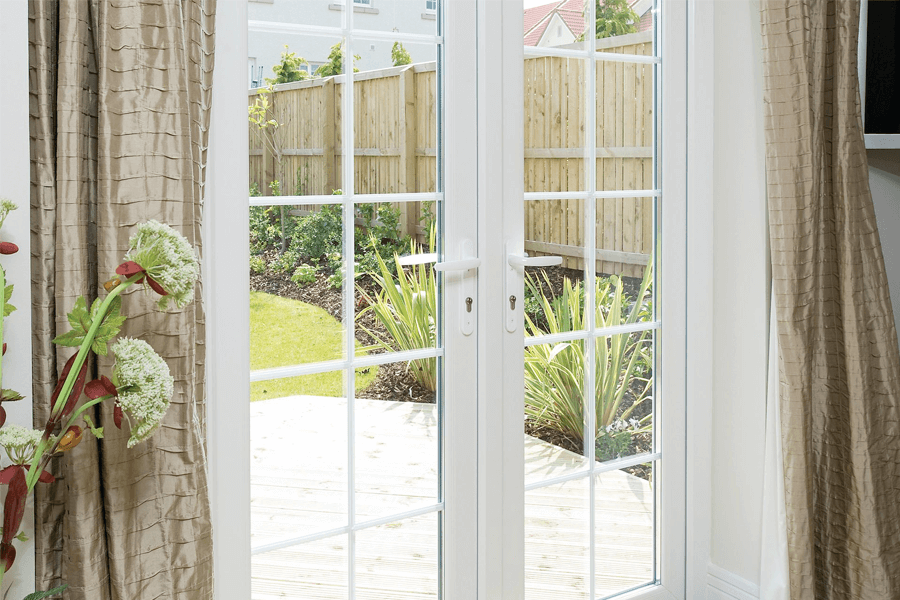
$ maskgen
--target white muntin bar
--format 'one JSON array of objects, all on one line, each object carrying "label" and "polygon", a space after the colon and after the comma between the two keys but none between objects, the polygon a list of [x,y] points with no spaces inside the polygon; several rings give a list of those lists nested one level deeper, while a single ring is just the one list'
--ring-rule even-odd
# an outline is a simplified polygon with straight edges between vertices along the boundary
[{"label": "white muntin bar", "polygon": [[596,191],[591,195],[595,198],[599,199],[606,198],[654,198],[660,196],[660,190],[656,189],[650,190],[610,190]]},{"label": "white muntin bar", "polygon": [[289,538],[251,548],[251,555],[256,555],[304,544],[339,535],[352,533],[364,529],[383,525],[432,513],[440,513],[444,508],[443,503],[437,503],[408,511],[394,514],[367,521],[361,522],[353,526],[345,526],[317,532],[306,535]]},{"label": "white muntin bar", "polygon": [[251,371],[250,376],[250,382],[255,382],[294,377],[369,366],[379,366],[384,364],[430,358],[440,358],[443,354],[443,350],[439,348],[428,348],[424,349],[357,356],[350,360],[337,360],[317,362]]},{"label": "white muntin bar", "polygon": [[530,46],[525,46],[524,51],[526,57],[556,57],[582,59],[586,60],[593,57],[595,61],[612,62],[621,62],[647,64],[658,64],[660,61],[658,57],[652,56],[618,53],[598,52],[590,50],[585,50],[562,48],[554,48]]},{"label": "white muntin bar", "polygon": [[[252,20],[247,22],[249,33],[299,34],[330,38],[345,37],[350,28],[276,22]],[[357,30],[352,32],[353,39],[358,40],[385,41],[393,42],[425,44],[443,44],[442,36],[433,35],[371,30]]]},{"label": "white muntin bar", "polygon": [[661,453],[643,453],[601,463],[593,460],[591,466],[555,477],[529,483],[524,486],[526,492],[535,490],[591,476],[653,462],[661,458]]}]

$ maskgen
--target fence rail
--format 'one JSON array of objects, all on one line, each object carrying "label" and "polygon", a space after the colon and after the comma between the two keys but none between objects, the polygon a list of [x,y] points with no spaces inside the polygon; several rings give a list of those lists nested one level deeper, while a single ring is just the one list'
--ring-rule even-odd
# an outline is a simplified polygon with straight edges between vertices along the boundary
[{"label": "fence rail", "polygon": [[[594,143],[597,153],[597,190],[648,190],[653,188],[653,64],[599,61],[596,80],[596,135],[586,135],[585,71],[583,58],[526,57],[524,94],[525,192],[585,191],[587,144]],[[432,62],[354,74],[355,190],[360,194],[436,192],[436,64]],[[252,127],[249,154],[251,181],[269,195],[268,182],[280,180],[282,193],[300,196],[330,194],[339,188],[342,157],[342,99],[344,75],[278,85],[271,97],[272,115],[281,125],[272,137],[277,143],[269,147]],[[597,272],[640,276],[652,250],[654,198],[605,198],[596,200]],[[584,200],[532,200],[525,203],[525,249],[534,254],[560,254],[568,268],[584,268]],[[400,203],[402,232],[422,238],[420,203]],[[650,34],[628,35],[628,45],[608,46],[602,52],[652,55]],[[258,91],[250,91],[249,102],[253,104]],[[315,210],[314,206],[297,206],[302,210]]]}]

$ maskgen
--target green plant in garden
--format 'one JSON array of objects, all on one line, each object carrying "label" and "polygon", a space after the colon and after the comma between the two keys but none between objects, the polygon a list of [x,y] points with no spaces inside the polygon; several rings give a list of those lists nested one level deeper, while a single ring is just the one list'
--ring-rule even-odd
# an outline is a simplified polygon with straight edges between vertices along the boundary
[{"label": "green plant in garden", "polygon": [[[266,78],[265,80],[268,85],[272,85],[304,80],[311,78],[308,72],[308,62],[303,58],[290,51],[288,45],[284,45],[284,50],[281,55],[280,62],[272,67],[275,78]],[[299,67],[307,65],[307,70],[303,70]]]},{"label": "green plant in garden", "polygon": [[249,262],[250,269],[252,273],[258,274],[262,274],[266,271],[266,267],[265,260],[260,256],[251,256]]},{"label": "green plant in garden", "polygon": [[[587,362],[585,343],[578,341],[550,344],[538,344],[527,347],[525,354],[525,412],[536,423],[555,429],[576,443],[583,443],[585,427],[584,399],[585,371]],[[601,438],[619,427],[616,422],[628,422],[636,408],[648,398],[652,387],[652,355],[651,350],[652,338],[645,331],[610,336],[596,340],[595,351],[596,376],[594,392],[597,434]],[[582,284],[565,279],[561,294],[554,298],[548,296],[530,275],[525,283],[540,304],[541,315],[547,326],[541,329],[526,312],[526,335],[535,336],[582,330],[586,327],[587,315]],[[598,328],[635,323],[647,312],[653,270],[648,266],[633,303],[628,307],[621,279],[614,276],[596,279],[595,323]],[[639,421],[630,422],[629,437],[633,432],[649,430],[651,419],[650,414]],[[603,440],[602,444],[616,448],[615,440]]]},{"label": "green plant in garden", "polygon": [[316,278],[316,269],[311,265],[301,265],[295,269],[295,270],[291,277],[291,280],[300,287],[315,282]]},{"label": "green plant in garden", "polygon": [[[400,263],[400,256],[395,251],[393,258],[394,273],[388,268],[388,264],[376,250],[374,255],[379,267],[379,273],[372,276],[378,287],[374,297],[368,294],[362,286],[356,286],[366,306],[357,316],[358,320],[371,311],[387,332],[387,338],[364,326],[359,327],[377,341],[375,346],[390,351],[401,351],[435,347],[436,341],[437,296],[435,272],[429,264],[412,265],[405,270]],[[436,358],[409,361],[409,368],[416,382],[430,391],[436,390],[437,376]],[[434,248],[435,234],[432,228],[430,238],[430,249]],[[416,243],[410,241],[411,254],[417,253]]]},{"label": "green plant in garden", "polygon": [[[640,16],[629,6],[628,0],[595,0],[595,34],[597,39],[612,37],[637,32],[637,24],[640,20]],[[584,33],[577,40],[584,41]]]},{"label": "green plant in garden", "polygon": [[391,50],[392,66],[399,66],[411,64],[412,61],[409,53],[400,41],[395,41]]}]

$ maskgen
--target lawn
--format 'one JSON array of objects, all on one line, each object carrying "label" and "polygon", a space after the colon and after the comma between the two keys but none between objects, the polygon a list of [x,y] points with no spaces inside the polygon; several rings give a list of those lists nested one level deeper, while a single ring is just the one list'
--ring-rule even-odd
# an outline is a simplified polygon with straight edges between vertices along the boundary
[{"label": "lawn", "polygon": [[[250,292],[250,353],[252,370],[338,359],[342,358],[342,349],[345,334],[343,326],[323,309],[306,303],[261,292]],[[309,395],[339,397],[344,397],[343,371],[337,371],[251,383],[251,401],[295,395]],[[356,390],[362,390],[369,386],[376,377],[377,369],[372,367],[365,373],[358,372],[356,376]],[[361,352],[361,345],[357,341],[357,353]]]}]

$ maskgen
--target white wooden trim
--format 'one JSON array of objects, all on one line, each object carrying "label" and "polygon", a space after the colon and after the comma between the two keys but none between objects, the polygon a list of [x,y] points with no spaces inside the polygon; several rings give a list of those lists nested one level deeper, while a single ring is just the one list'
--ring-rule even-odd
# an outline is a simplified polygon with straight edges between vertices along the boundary
[{"label": "white wooden trim", "polygon": [[[30,232],[30,200],[28,6],[27,0],[5,0],[0,3],[0,56],[4,57],[3,83],[0,88],[0,196],[14,201],[20,207],[11,213],[3,226],[2,239],[19,245],[19,253],[3,256],[2,262],[7,274],[7,283],[15,286],[11,303],[19,309],[4,321],[4,338],[10,350],[3,359],[3,384],[26,396],[25,400],[5,404],[8,422],[31,428],[33,419],[32,402],[31,281]],[[16,543],[18,560],[4,582],[4,589],[11,588],[8,598],[21,598],[34,591],[34,516],[32,495],[29,499],[22,527],[30,541]]]},{"label": "white wooden trim", "polygon": [[204,209],[204,296],[207,314],[207,383],[208,447],[210,451],[210,493],[213,512],[215,586],[216,600],[245,600],[251,596],[250,548],[249,317],[249,210],[246,193],[249,170],[246,152],[249,143],[246,106],[247,0],[229,0],[219,3],[217,12],[216,61],[214,75],[207,191]]},{"label": "white wooden trim", "polygon": [[688,133],[686,161],[687,175],[687,278],[686,347],[687,363],[685,428],[686,436],[686,598],[702,598],[706,592],[706,571],[710,556],[711,514],[712,378],[712,320],[708,317],[713,313],[713,109],[714,13],[716,3],[703,0],[687,0],[687,7],[687,129]]},{"label": "white wooden trim", "polygon": [[[712,591],[718,592],[718,596],[724,594],[728,598],[732,598],[736,600],[758,600],[760,596],[760,591],[758,586],[714,564],[710,563],[708,566],[707,582]],[[710,597],[716,597],[712,593]]]}]

